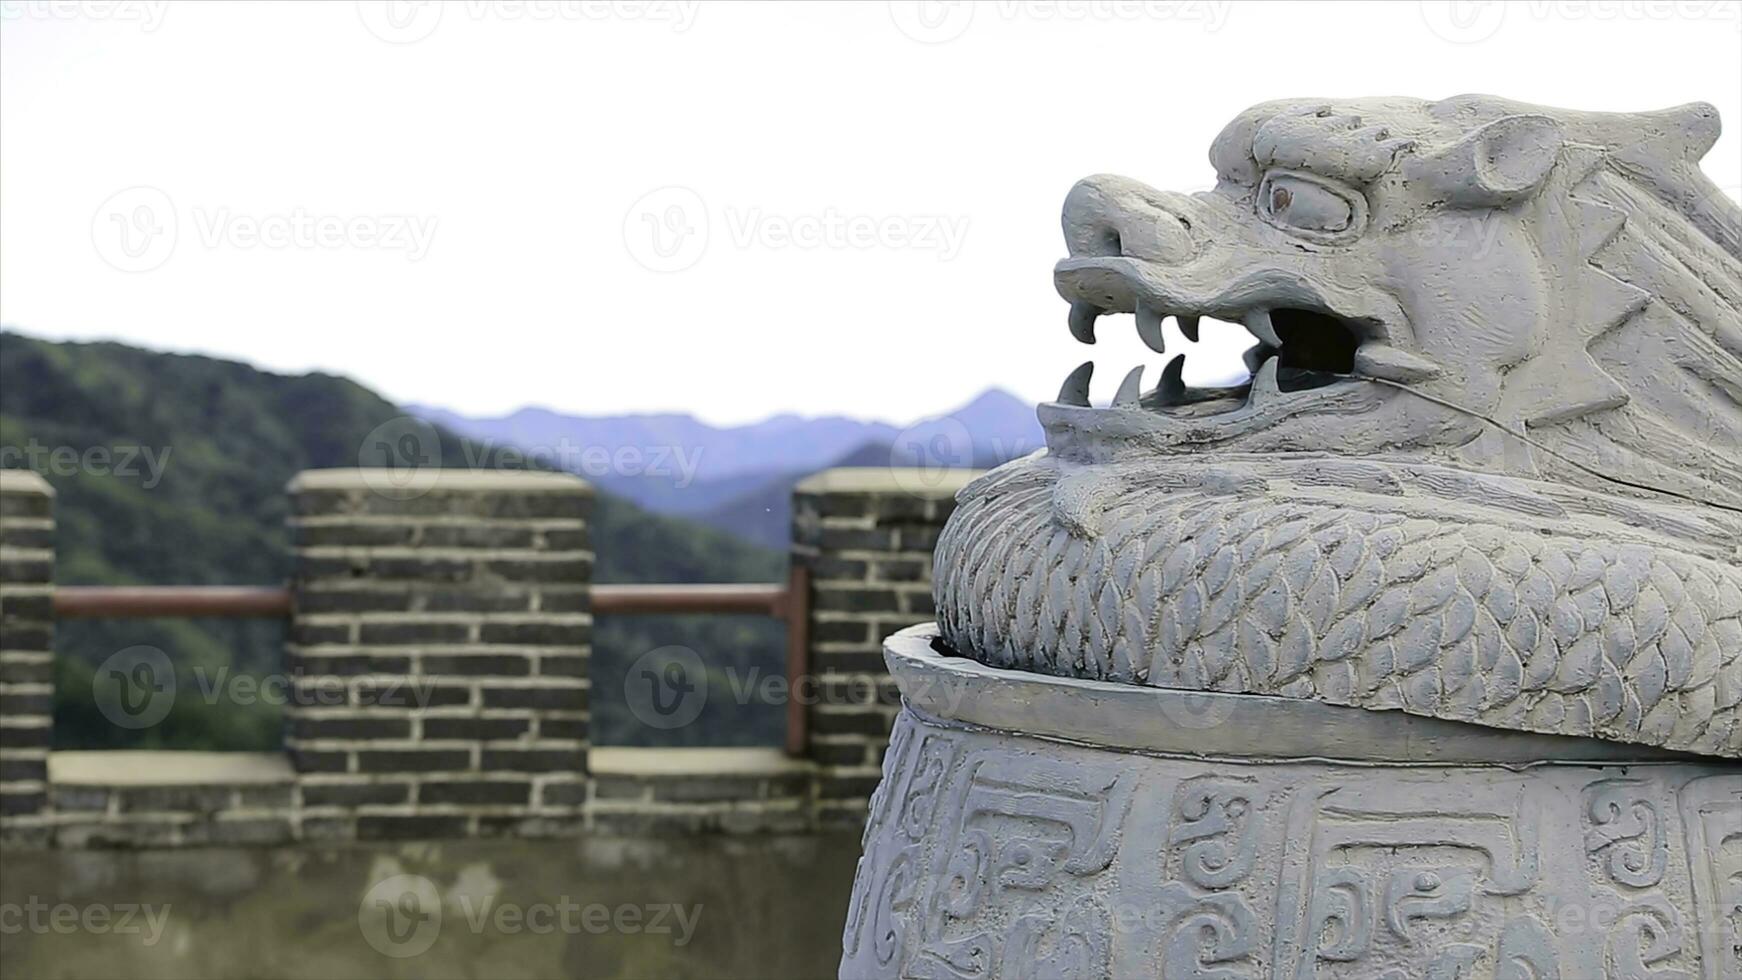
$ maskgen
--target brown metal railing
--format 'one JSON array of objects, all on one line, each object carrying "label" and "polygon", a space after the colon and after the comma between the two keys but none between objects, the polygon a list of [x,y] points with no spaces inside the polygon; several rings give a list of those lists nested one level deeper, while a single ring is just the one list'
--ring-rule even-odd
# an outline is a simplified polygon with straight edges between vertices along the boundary
[{"label": "brown metal railing", "polygon": [[56,617],[65,619],[196,617],[236,618],[286,618],[292,612],[292,595],[289,589],[268,587],[192,586],[167,586],[153,587],[59,586],[53,592],[53,607]]},{"label": "brown metal railing", "polygon": [[[807,736],[807,717],[797,692],[809,668],[809,610],[810,588],[808,569],[795,563],[785,584],[668,584],[594,585],[591,591],[593,613],[601,615],[677,614],[736,614],[767,615],[785,622],[787,633],[786,669],[789,694],[786,719],[786,751],[795,757],[803,754]],[[292,590],[272,587],[192,586],[58,586],[53,593],[54,614],[63,619],[137,618],[288,618],[294,606]]]}]

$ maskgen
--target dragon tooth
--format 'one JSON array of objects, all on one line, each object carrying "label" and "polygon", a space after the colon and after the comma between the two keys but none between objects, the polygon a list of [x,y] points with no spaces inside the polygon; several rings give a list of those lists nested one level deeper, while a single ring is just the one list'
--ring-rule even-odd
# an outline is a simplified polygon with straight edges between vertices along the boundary
[{"label": "dragon tooth", "polygon": [[1197,343],[1199,339],[1200,316],[1181,314],[1176,317],[1182,335],[1190,342]]},{"label": "dragon tooth", "polygon": [[1439,365],[1418,355],[1386,344],[1370,343],[1361,346],[1354,355],[1354,372],[1359,375],[1402,383],[1408,383],[1430,379],[1440,374],[1442,369]]},{"label": "dragon tooth", "polygon": [[1165,367],[1158,388],[1160,403],[1164,405],[1184,404],[1186,392],[1183,377],[1184,353],[1172,358]]},{"label": "dragon tooth", "polygon": [[1256,375],[1260,367],[1266,358],[1271,358],[1279,352],[1276,348],[1263,344],[1257,344],[1247,349],[1242,356],[1243,361],[1250,375]]},{"label": "dragon tooth", "polygon": [[1135,303],[1135,318],[1138,335],[1145,345],[1157,353],[1165,353],[1165,347],[1162,326],[1163,315],[1142,301]]},{"label": "dragon tooth", "polygon": [[1263,343],[1275,348],[1281,348],[1284,344],[1277,334],[1272,321],[1270,311],[1266,310],[1255,310],[1248,313],[1243,321],[1249,332]]},{"label": "dragon tooth", "polygon": [[1086,303],[1071,303],[1068,322],[1071,335],[1082,343],[1092,345],[1096,342],[1095,329],[1096,320],[1103,311],[1094,305]]},{"label": "dragon tooth", "polygon": [[1088,407],[1089,386],[1094,366],[1093,361],[1085,361],[1068,375],[1058,395],[1057,402],[1061,404],[1080,407]]},{"label": "dragon tooth", "polygon": [[1273,357],[1263,362],[1252,379],[1249,402],[1253,406],[1261,406],[1281,396],[1278,379],[1279,358]]},{"label": "dragon tooth", "polygon": [[1125,377],[1119,387],[1112,403],[1112,407],[1119,408],[1135,408],[1139,406],[1141,378],[1143,369],[1141,364],[1131,370]]}]

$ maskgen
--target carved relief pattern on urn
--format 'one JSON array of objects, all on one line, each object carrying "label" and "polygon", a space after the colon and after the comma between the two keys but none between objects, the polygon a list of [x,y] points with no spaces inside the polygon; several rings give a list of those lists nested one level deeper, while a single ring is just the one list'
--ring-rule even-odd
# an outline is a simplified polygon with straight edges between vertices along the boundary
[{"label": "carved relief pattern on urn", "polygon": [[1411,769],[1304,762],[1242,765],[1125,755],[944,726],[908,713],[900,719],[874,826],[870,829],[844,942],[843,975],[934,978],[1105,977],[1439,980],[1622,978],[1629,980],[1733,980],[1742,975],[1736,921],[1742,890],[1742,774],[1710,766],[1674,764]]}]

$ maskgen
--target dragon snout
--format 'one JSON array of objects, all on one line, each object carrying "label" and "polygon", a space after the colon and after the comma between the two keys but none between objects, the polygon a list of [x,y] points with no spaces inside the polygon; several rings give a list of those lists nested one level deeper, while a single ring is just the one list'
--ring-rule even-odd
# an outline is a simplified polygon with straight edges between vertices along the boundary
[{"label": "dragon snout", "polygon": [[1185,195],[1157,190],[1137,181],[1114,175],[1098,175],[1079,181],[1067,196],[1063,211],[1063,229],[1071,257],[1133,257],[1160,263],[1177,264],[1189,260],[1194,254],[1190,213],[1194,202]]}]

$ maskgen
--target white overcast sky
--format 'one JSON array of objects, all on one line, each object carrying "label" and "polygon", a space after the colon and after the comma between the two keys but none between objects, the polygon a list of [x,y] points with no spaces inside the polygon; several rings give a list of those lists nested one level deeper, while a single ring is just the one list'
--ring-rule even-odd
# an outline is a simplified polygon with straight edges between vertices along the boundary
[{"label": "white overcast sky", "polygon": [[[0,1],[0,323],[43,337],[99,338],[242,359],[271,370],[341,372],[393,398],[491,415],[531,404],[582,414],[682,410],[727,424],[787,411],[907,420],[950,409],[993,384],[1034,400],[1049,397],[1086,351],[1069,339],[1049,268],[1063,252],[1057,209],[1074,179],[1108,170],[1177,190],[1207,187],[1209,140],[1242,107],[1276,97],[1398,94],[1435,98],[1477,90],[1572,109],[1648,110],[1701,99],[1717,104],[1729,130],[1704,165],[1734,195],[1742,181],[1742,21],[1735,3],[1222,3],[1063,2],[766,4],[592,3],[118,3],[78,10],[56,0]],[[1097,398],[1146,355],[1129,330],[1103,327]]]}]

